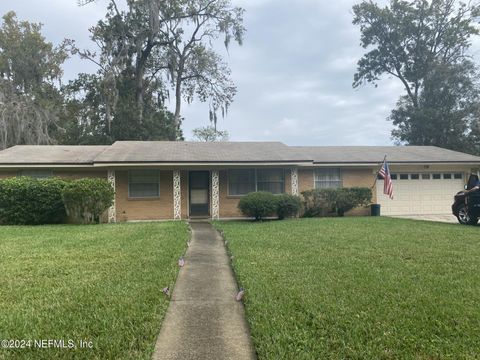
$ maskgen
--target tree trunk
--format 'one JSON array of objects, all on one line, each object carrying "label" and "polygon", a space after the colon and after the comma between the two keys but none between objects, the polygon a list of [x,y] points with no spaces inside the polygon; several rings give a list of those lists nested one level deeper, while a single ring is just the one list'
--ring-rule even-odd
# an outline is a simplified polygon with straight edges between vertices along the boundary
[{"label": "tree trunk", "polygon": [[177,130],[181,129],[180,128],[181,122],[181,83],[180,76],[178,76],[175,88],[175,108],[174,123]]},{"label": "tree trunk", "polygon": [[175,91],[175,108],[174,123],[176,127],[177,131],[180,130],[181,122],[181,91],[182,81],[184,66],[184,59],[180,59],[178,70],[176,78]]}]

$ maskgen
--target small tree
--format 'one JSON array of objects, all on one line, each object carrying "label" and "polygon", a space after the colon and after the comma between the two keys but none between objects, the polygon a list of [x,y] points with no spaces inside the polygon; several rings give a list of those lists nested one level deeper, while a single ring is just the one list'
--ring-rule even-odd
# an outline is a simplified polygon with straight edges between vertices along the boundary
[{"label": "small tree", "polygon": [[105,179],[92,179],[81,179],[70,182],[63,190],[62,195],[66,210],[68,215],[74,219],[83,223],[99,223],[101,215],[112,205],[114,197],[114,191],[111,185]]}]

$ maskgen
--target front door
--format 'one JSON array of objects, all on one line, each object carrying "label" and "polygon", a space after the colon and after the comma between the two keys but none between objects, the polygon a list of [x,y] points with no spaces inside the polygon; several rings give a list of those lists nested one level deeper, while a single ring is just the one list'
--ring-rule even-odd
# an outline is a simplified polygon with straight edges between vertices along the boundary
[{"label": "front door", "polygon": [[190,216],[209,216],[209,179],[210,175],[209,171],[189,171],[189,196],[190,212]]}]

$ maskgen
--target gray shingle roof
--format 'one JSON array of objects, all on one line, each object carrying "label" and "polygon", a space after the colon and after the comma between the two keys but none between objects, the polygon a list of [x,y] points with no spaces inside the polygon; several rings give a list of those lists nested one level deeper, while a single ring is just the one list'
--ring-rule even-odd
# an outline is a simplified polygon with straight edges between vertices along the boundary
[{"label": "gray shingle roof", "polygon": [[0,151],[0,164],[73,164],[77,165],[84,164],[92,164],[97,155],[103,151],[109,146],[79,146],[47,145],[19,145]]},{"label": "gray shingle roof", "polygon": [[312,161],[306,155],[300,152],[292,151],[290,147],[280,142],[187,142],[165,141],[118,141],[97,157],[95,163],[130,162],[145,162],[172,163],[195,162],[213,163],[230,162],[291,162]]},{"label": "gray shingle roof", "polygon": [[480,157],[432,146],[295,146],[291,149],[311,158],[316,163],[381,163],[386,154],[388,163],[418,163],[453,162],[480,163]]},{"label": "gray shingle roof", "polygon": [[12,166],[52,164],[65,165],[101,165],[107,163],[197,163],[293,163],[312,164],[346,163],[379,164],[387,154],[388,163],[469,163],[480,164],[480,157],[431,146],[288,146],[279,142],[218,142],[214,143],[194,142],[146,141],[119,141],[110,146],[48,146],[18,145],[0,152],[0,165],[7,165]]}]

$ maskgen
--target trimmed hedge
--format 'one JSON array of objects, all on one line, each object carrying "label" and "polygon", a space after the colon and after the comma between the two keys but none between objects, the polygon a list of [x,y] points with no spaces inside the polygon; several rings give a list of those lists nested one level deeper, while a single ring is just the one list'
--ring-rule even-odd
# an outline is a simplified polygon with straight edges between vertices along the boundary
[{"label": "trimmed hedge", "polygon": [[334,215],[343,216],[347,211],[360,206],[366,206],[371,202],[372,192],[370,188],[360,187],[354,187],[350,188],[326,189],[315,189],[302,192],[304,199],[304,217],[330,216]]},{"label": "trimmed hedge", "polygon": [[101,215],[113,204],[114,195],[114,191],[109,182],[103,179],[91,178],[86,178],[69,182],[64,188],[62,194],[63,199],[67,213],[71,217],[77,222],[86,223],[99,223]]},{"label": "trimmed hedge", "polygon": [[291,217],[295,216],[299,213],[301,205],[301,200],[299,196],[292,195],[288,194],[282,194],[280,195],[276,195],[276,204],[277,202],[276,211],[279,219],[283,219],[287,217]]},{"label": "trimmed hedge", "polygon": [[247,216],[255,218],[255,220],[261,220],[266,217],[274,215],[277,209],[277,204],[276,199],[274,194],[267,192],[251,192],[240,199],[238,206],[242,213]]},{"label": "trimmed hedge", "polygon": [[20,177],[0,180],[0,224],[25,225],[31,225],[60,223],[64,221],[66,217],[66,213],[62,197],[62,191],[66,185],[66,181],[57,178],[43,179],[36,179],[28,177]]},{"label": "trimmed hedge", "polygon": [[255,220],[261,220],[266,217],[278,215],[279,220],[287,217],[291,217],[297,215],[301,206],[301,200],[298,196],[287,194],[283,194],[275,195],[269,192],[251,192],[240,199],[238,206],[242,213],[247,216],[255,218]]}]

